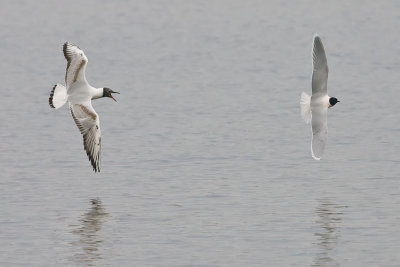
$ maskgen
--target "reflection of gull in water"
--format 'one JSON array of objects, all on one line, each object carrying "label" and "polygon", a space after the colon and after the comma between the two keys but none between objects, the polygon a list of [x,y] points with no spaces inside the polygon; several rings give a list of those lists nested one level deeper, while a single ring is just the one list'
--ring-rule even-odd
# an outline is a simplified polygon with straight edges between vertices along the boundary
[{"label": "reflection of gull in water", "polygon": [[328,199],[320,199],[319,204],[316,210],[316,214],[319,216],[315,223],[319,226],[319,230],[315,234],[318,238],[317,244],[319,251],[316,256],[313,266],[338,266],[338,264],[332,256],[331,252],[335,247],[340,237],[340,231],[339,227],[342,219],[342,210],[346,207],[334,204]]},{"label": "reflection of gull in water", "polygon": [[98,199],[91,199],[91,206],[78,222],[81,222],[77,225],[72,225],[74,230],[71,232],[80,236],[80,238],[78,241],[72,242],[72,245],[82,251],[75,253],[73,261],[76,263],[92,266],[96,260],[102,260],[102,256],[99,250],[102,240],[99,234],[102,224],[104,220],[108,215],[105,211],[101,201]]}]

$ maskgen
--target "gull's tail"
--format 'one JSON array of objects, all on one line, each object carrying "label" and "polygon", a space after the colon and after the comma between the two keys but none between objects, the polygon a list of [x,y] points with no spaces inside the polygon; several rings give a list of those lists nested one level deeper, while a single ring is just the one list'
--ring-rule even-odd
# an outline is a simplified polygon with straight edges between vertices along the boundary
[{"label": "gull's tail", "polygon": [[49,99],[49,105],[53,108],[57,109],[64,105],[66,102],[68,98],[66,87],[58,83],[53,87]]},{"label": "gull's tail", "polygon": [[300,102],[301,111],[301,115],[304,120],[307,124],[310,123],[311,119],[311,109],[310,104],[311,100],[311,96],[303,92],[302,91]]}]

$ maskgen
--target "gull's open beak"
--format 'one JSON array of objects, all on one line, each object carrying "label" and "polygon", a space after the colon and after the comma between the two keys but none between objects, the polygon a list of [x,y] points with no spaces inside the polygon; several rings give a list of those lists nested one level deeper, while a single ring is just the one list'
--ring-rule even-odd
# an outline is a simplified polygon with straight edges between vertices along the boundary
[{"label": "gull's open beak", "polygon": [[111,94],[111,93],[120,94],[119,92],[112,91],[110,94],[110,96],[116,103],[117,101]]}]

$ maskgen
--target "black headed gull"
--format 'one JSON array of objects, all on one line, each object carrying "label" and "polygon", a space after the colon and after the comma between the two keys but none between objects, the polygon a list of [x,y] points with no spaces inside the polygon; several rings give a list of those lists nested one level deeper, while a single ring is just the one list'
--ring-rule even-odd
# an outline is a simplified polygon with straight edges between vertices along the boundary
[{"label": "black headed gull", "polygon": [[73,118],[78,128],[83,136],[83,140],[84,148],[95,172],[100,172],[101,135],[99,116],[91,105],[91,100],[105,97],[109,97],[116,101],[111,93],[119,93],[107,88],[95,88],[89,85],[85,77],[85,71],[88,60],[83,51],[79,47],[67,42],[63,46],[63,52],[67,62],[65,78],[66,87],[58,83],[52,89],[49,99],[49,103],[52,108],[58,109],[68,101],[70,110]]},{"label": "black headed gull", "polygon": [[300,104],[301,108],[301,115],[307,124],[311,121],[312,129],[312,138],[311,147],[312,157],[316,160],[320,160],[324,151],[327,139],[327,113],[328,109],[334,106],[339,101],[334,97],[329,97],[327,91],[328,69],[327,61],[325,51],[320,37],[316,34],[313,39],[313,47],[312,51],[313,59],[312,86],[312,95],[311,97],[307,94],[303,92],[301,96]]}]

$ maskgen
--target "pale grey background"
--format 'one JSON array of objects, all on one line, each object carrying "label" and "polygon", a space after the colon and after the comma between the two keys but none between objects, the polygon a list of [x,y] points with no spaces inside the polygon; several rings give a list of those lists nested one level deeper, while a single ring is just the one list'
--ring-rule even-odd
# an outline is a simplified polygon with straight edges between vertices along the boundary
[{"label": "pale grey background", "polygon": [[[399,138],[400,3],[396,1],[94,1],[1,1],[0,6],[0,266],[9,266],[362,266],[397,266],[400,260],[400,224]],[[66,62],[62,54],[62,45],[66,40],[78,44],[88,56],[87,78],[93,86],[106,86],[121,92],[116,103],[109,99],[96,100],[94,105],[101,118],[103,148],[101,173],[94,174],[83,150],[82,139],[66,107],[56,111],[48,106],[48,97],[53,84],[63,81]],[[310,129],[300,118],[299,98],[302,91],[310,92],[312,35],[319,32],[325,46],[330,70],[328,88],[341,102],[329,112],[329,138],[323,161],[315,162],[310,155]]]}]

